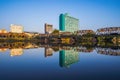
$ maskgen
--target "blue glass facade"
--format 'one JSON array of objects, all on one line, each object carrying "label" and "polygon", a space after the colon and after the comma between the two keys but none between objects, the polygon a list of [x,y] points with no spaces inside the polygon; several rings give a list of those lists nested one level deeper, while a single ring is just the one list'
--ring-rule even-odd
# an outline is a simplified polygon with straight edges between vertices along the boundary
[{"label": "blue glass facade", "polygon": [[64,14],[60,14],[59,19],[59,29],[62,31],[66,30],[65,29],[65,18]]},{"label": "blue glass facade", "polygon": [[79,28],[79,19],[77,19],[68,15],[69,14],[60,14],[59,19],[59,29],[62,31],[70,32],[74,33],[75,31],[79,30],[78,26]]}]

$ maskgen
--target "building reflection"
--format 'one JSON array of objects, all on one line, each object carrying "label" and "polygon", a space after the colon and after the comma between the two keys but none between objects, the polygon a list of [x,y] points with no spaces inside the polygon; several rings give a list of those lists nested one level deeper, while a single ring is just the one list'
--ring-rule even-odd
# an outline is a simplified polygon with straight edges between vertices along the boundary
[{"label": "building reflection", "polygon": [[[28,49],[41,48],[45,48],[45,52],[44,50],[45,54],[44,52],[45,57],[52,56],[53,56],[54,52],[60,51],[60,54],[64,53],[66,55],[68,54],[69,56],[69,54],[73,56],[76,55],[77,55],[78,52],[82,52],[87,53],[93,52],[95,49],[97,53],[101,54],[110,55],[114,55],[119,56],[120,54],[120,46],[115,46],[117,45],[113,46],[115,45],[112,46],[112,43],[110,46],[106,46],[106,47],[102,45],[100,46],[83,46],[79,45],[73,46],[69,45],[71,46],[67,45],[60,45],[46,44],[42,44],[27,42],[14,42],[8,43],[4,42],[0,42],[0,52],[4,52],[8,50],[10,50],[11,57],[12,56],[18,55],[16,56],[18,56],[23,54],[24,50],[24,49]],[[74,53],[74,55],[71,54]]]},{"label": "building reflection", "polygon": [[50,55],[52,57],[53,56],[55,52],[59,52],[59,66],[65,68],[63,67],[68,68],[71,66],[71,65],[76,63],[80,60],[79,56],[80,54],[79,54],[81,51],[81,54],[88,53],[90,53],[94,51],[95,51],[99,54],[109,55],[114,56],[120,56],[120,46],[118,45],[114,45],[111,43],[110,42],[108,46],[108,43],[106,43],[107,45],[98,44],[95,46],[91,45],[90,47],[90,45],[86,45],[86,46],[81,44],[79,45],[80,44],[73,46],[75,45],[69,45],[53,44],[44,44],[32,42],[8,42],[10,43],[4,42],[0,42],[0,52],[3,53],[8,50],[9,52],[10,50],[10,56],[22,56],[24,52],[24,50],[29,49],[40,48],[44,48],[44,56],[47,58],[49,58]]},{"label": "building reflection", "polygon": [[61,50],[59,53],[59,65],[62,67],[67,67],[67,69],[70,65],[75,63],[79,61],[79,52],[78,52],[73,49],[71,50]]},{"label": "building reflection", "polygon": [[11,49],[10,52],[10,56],[19,56],[23,54],[23,49],[22,48],[19,48],[15,49]]},{"label": "building reflection", "polygon": [[4,42],[5,43],[1,42],[0,43],[0,52],[2,53],[8,50],[10,50],[10,56],[14,57],[15,56],[22,56],[24,52],[24,50],[29,49],[40,48],[44,48],[44,56],[47,58],[49,58],[50,55],[52,57],[53,56],[55,52],[59,52],[59,66],[63,68],[66,67],[64,68],[68,68],[72,65],[78,62],[79,62],[80,58],[79,56],[80,54],[78,53],[82,52],[81,54],[87,53],[91,53],[91,52],[95,51],[99,54],[107,55],[116,56],[120,56],[120,46],[110,44],[109,46],[98,45],[96,46],[88,45],[90,46],[78,45],[73,46],[71,45],[66,45],[56,44],[58,45],[52,44],[43,44],[39,43],[25,42],[12,42],[8,43]]},{"label": "building reflection", "polygon": [[108,48],[96,48],[96,52],[99,54],[110,55],[116,56],[120,56],[120,49],[116,49]]},{"label": "building reflection", "polygon": [[82,52],[87,53],[93,52],[94,48],[95,47],[87,47],[79,46],[81,47],[77,47],[76,49],[78,52]]},{"label": "building reflection", "polygon": [[4,42],[5,43],[0,43],[0,52],[4,52],[8,50],[10,50],[10,56],[19,56],[23,54],[25,48],[26,49],[39,48],[36,44],[32,43],[24,42],[12,42],[8,43]]},{"label": "building reflection", "polygon": [[4,52],[7,51],[7,48],[0,48],[0,52]]},{"label": "building reflection", "polygon": [[53,50],[52,48],[45,48],[45,57],[52,56],[54,51]]}]

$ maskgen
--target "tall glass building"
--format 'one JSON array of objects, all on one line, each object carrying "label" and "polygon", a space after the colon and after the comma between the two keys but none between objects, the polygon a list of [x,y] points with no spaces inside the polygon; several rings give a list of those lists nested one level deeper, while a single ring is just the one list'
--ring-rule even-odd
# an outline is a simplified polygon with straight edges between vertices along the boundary
[{"label": "tall glass building", "polygon": [[73,17],[69,16],[66,12],[66,14],[60,14],[59,19],[59,29],[62,31],[70,32],[74,33],[75,31],[79,30],[79,19],[77,19]]}]

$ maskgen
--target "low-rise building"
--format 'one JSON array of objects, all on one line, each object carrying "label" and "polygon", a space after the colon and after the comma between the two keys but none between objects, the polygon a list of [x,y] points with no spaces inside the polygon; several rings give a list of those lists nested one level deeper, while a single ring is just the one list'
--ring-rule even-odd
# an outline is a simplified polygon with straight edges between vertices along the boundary
[{"label": "low-rise building", "polygon": [[62,35],[72,35],[74,33],[70,32],[60,31],[59,34]]},{"label": "low-rise building", "polygon": [[108,34],[106,35],[115,34],[120,34],[120,27],[106,27],[108,28],[103,28],[97,29],[96,34],[99,35],[105,35]]},{"label": "low-rise building", "polygon": [[96,33],[92,30],[79,30],[75,33],[77,33],[77,35],[82,35],[80,36],[84,35],[89,34],[94,34]]},{"label": "low-rise building", "polygon": [[10,27],[10,32],[13,33],[23,33],[24,29],[23,31],[23,27],[24,26],[20,25],[11,24]]}]

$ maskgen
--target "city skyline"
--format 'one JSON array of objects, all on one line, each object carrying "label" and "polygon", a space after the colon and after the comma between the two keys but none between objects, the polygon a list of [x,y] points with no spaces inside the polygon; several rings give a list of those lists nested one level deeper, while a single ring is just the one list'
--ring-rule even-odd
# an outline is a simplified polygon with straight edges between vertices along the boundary
[{"label": "city skyline", "polygon": [[25,31],[32,31],[37,32],[44,33],[44,25],[45,23],[49,23],[53,25],[54,28],[59,29],[59,15],[62,13],[69,13],[70,15],[75,17],[79,19],[79,29],[91,29],[96,31],[98,29],[104,27],[109,27],[120,26],[120,22],[119,24],[120,18],[120,10],[119,12],[120,5],[120,1],[118,0],[80,0],[74,0],[74,2],[71,0],[65,0],[67,1],[61,0],[23,0],[0,0],[0,29],[7,29],[7,31],[10,31],[10,24],[18,24],[23,25]]}]

